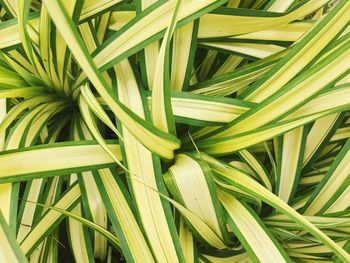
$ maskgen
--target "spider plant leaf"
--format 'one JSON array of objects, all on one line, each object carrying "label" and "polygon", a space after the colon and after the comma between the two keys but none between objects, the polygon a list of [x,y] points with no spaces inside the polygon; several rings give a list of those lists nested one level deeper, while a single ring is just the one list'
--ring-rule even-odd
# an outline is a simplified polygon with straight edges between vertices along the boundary
[{"label": "spider plant leaf", "polygon": [[276,45],[268,44],[242,43],[238,43],[226,42],[220,41],[222,42],[200,42],[200,45],[204,47],[212,50],[216,50],[221,51],[226,53],[230,53],[234,54],[251,59],[255,59],[260,58],[260,59],[268,57],[273,55],[284,50],[286,48]]},{"label": "spider plant leaf", "polygon": [[141,260],[145,262],[154,262],[154,257],[150,248],[141,230],[130,204],[130,198],[123,188],[121,184],[122,183],[120,179],[114,177],[115,171],[108,169],[101,169],[93,174],[107,210],[108,215],[120,241],[120,246],[126,258],[131,262]]},{"label": "spider plant leaf", "polygon": [[347,206],[345,202],[342,206],[341,203],[348,194],[349,192],[349,176],[348,159],[349,157],[350,141],[348,140],[338,155],[327,173],[318,186],[313,192],[305,206],[305,215],[318,215],[324,213],[337,212],[337,210],[333,210],[332,207],[333,205],[341,208]]},{"label": "spider plant leaf", "polygon": [[174,31],[173,43],[172,52],[173,52],[172,59],[170,86],[171,89],[177,91],[186,90],[188,87],[188,83],[190,79],[192,71],[192,67],[195,55],[196,43],[196,38],[198,27],[198,21],[193,21],[179,28]]},{"label": "spider plant leaf", "polygon": [[328,141],[328,137],[332,136],[333,132],[338,128],[341,123],[342,118],[339,113],[335,113],[316,120],[307,136],[307,138],[303,160],[303,167],[307,166],[315,159],[322,148],[322,146]]},{"label": "spider plant leaf", "polygon": [[[122,123],[120,127],[124,141],[122,145],[123,157],[124,162],[130,173],[129,186],[138,212],[140,216],[140,220],[144,229],[152,250],[157,261],[176,261],[183,262],[183,257],[175,227],[173,220],[169,217],[170,213],[170,209],[157,193],[151,190],[156,189],[163,192],[164,188],[161,181],[161,172],[159,158],[153,155],[151,151],[144,147]],[[118,98],[128,107],[138,114],[140,118],[145,119],[147,113],[144,108],[142,98],[133,72],[129,63],[126,59],[115,66],[115,74],[117,77]]]},{"label": "spider plant leaf", "polygon": [[[157,62],[159,54],[159,49],[160,45],[158,40],[157,40],[145,47],[143,51],[141,51],[141,55],[143,58],[141,61],[140,67],[144,81],[146,87],[151,90],[153,87],[154,77],[155,75]],[[141,12],[145,10],[157,2],[156,0],[141,0],[139,5],[139,9],[141,9],[137,11]],[[118,17],[118,23],[120,21]]]},{"label": "spider plant leaf", "polygon": [[44,91],[44,87],[36,86],[32,86],[34,87],[26,87],[11,89],[0,89],[0,98],[6,98],[21,97],[28,98],[33,97],[36,95],[40,95]]},{"label": "spider plant leaf", "polygon": [[[38,244],[45,238],[45,236],[49,234],[54,230],[58,223],[64,219],[64,217],[62,213],[52,210],[45,213],[41,218],[37,225],[33,228],[31,230],[28,234],[20,244],[21,249],[25,255],[30,255]],[[66,210],[71,210],[79,201],[80,195],[79,184],[75,184],[65,191],[65,192],[61,197],[53,206]]]},{"label": "spider plant leaf", "polygon": [[302,163],[306,137],[305,134],[304,127],[298,127],[282,135],[281,141],[278,145],[279,149],[279,155],[277,167],[277,195],[283,200],[288,203],[288,202],[295,193],[298,185],[301,172]]},{"label": "spider plant leaf", "polygon": [[[2,166],[2,171],[0,181],[3,182],[9,182],[20,181],[29,178],[41,178],[43,177],[84,171],[96,168],[109,167],[113,166],[114,160],[94,141],[86,141],[84,142],[79,142],[57,143],[46,146],[34,146],[17,150],[4,151],[0,153]],[[120,153],[119,145],[112,141],[108,142],[108,146],[112,152]],[[89,155],[84,155],[84,153],[89,152]],[[93,162],[91,162],[91,156],[93,156]]]},{"label": "spider plant leaf", "polygon": [[176,122],[185,123],[196,126],[208,126],[219,125],[230,122],[251,108],[254,104],[242,100],[227,98],[219,98],[186,92],[171,92],[171,101],[172,109]]},{"label": "spider plant leaf", "polygon": [[[282,14],[270,12],[240,9],[223,8],[217,10],[212,14],[203,17],[200,22],[198,34],[199,38],[208,38],[228,36],[239,35],[262,30],[278,25],[290,23],[291,22],[309,14],[326,4],[329,1],[321,1],[313,0],[307,2],[298,8],[285,14]],[[231,27],[232,23],[236,25],[236,27]]]},{"label": "spider plant leaf", "polygon": [[0,212],[0,234],[2,243],[1,246],[0,254],[2,258],[8,260],[8,261],[19,262],[23,263],[28,262],[22,251],[10,230],[4,217],[1,211]]},{"label": "spider plant leaf", "polygon": [[[224,216],[216,192],[216,187],[209,167],[203,162],[189,155],[180,154],[176,156],[174,165],[170,167],[168,171],[164,176],[165,181],[175,200],[182,204],[202,219],[217,235],[217,236],[223,240],[228,240],[227,230],[225,224]],[[191,191],[187,191],[190,187]],[[205,242],[206,240],[202,237]]]},{"label": "spider plant leaf", "polygon": [[185,224],[183,218],[179,218],[179,237],[181,246],[184,253],[185,262],[194,262],[198,259],[198,255],[196,249],[196,247],[193,236],[191,231],[188,230],[185,226]]},{"label": "spider plant leaf", "polygon": [[[275,240],[263,224],[249,206],[245,205],[232,196],[221,190],[217,192],[220,201],[227,212],[230,219],[228,221],[236,235],[241,241],[246,250],[252,259],[261,262],[270,262],[276,260],[280,262],[292,262],[277,240]],[[267,249],[270,253],[264,253]]]},{"label": "spider plant leaf", "polygon": [[[282,120],[269,125],[266,125],[261,128],[229,137],[225,137],[221,139],[214,139],[215,145],[210,152],[215,153],[232,151],[236,151],[246,147],[251,146],[280,134],[288,131],[324,116],[337,112],[343,107],[347,108],[348,103],[347,102],[346,97],[342,97],[347,94],[347,90],[346,86],[335,87],[333,91],[329,92],[324,92],[323,94],[307,103],[294,113]],[[200,141],[197,146],[208,149],[205,151],[209,152],[210,145],[208,141],[201,145]],[[225,143],[228,148],[224,149],[223,147]],[[343,94],[340,96],[334,95],[336,94]],[[324,102],[321,107],[320,102]],[[335,97],[331,98],[333,94]],[[328,100],[332,98],[334,100]],[[327,105],[330,105],[329,109]]]},{"label": "spider plant leaf", "polygon": [[79,97],[79,107],[83,118],[89,130],[93,136],[98,142],[101,146],[106,152],[106,153],[110,155],[113,160],[120,166],[127,171],[127,169],[118,159],[118,153],[115,153],[110,150],[104,139],[101,135],[98,129],[97,124],[93,117],[92,113],[89,109],[88,105],[83,97]]},{"label": "spider plant leaf", "polygon": [[170,48],[170,41],[172,37],[178,19],[178,15],[181,11],[182,0],[177,0],[176,4],[172,18],[166,31],[159,52],[156,63],[153,83],[152,87],[151,100],[151,115],[152,121],[156,127],[165,132],[168,132],[174,134],[175,132],[175,126],[173,118],[171,106],[170,91],[170,58],[169,54]]},{"label": "spider plant leaf", "polygon": [[246,149],[243,150],[239,151],[239,153],[238,153],[242,160],[244,160],[248,165],[254,173],[256,173],[258,178],[262,181],[266,188],[270,190],[271,192],[272,188],[271,180],[268,175],[266,169],[256,157],[250,152]]}]

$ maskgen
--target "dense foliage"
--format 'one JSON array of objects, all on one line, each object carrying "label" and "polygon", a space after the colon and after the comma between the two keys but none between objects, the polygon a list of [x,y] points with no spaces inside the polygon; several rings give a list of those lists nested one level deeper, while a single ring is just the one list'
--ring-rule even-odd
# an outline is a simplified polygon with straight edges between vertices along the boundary
[{"label": "dense foliage", "polygon": [[0,262],[120,262],[242,262],[350,262],[350,113],[350,1],[308,0],[134,0],[0,0]]}]

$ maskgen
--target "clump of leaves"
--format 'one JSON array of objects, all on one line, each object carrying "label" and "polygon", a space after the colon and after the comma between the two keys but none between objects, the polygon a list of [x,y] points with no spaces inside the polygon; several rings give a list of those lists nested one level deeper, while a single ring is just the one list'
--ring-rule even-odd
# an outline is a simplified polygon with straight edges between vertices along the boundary
[{"label": "clump of leaves", "polygon": [[70,253],[76,262],[114,262],[121,257],[130,262],[350,262],[350,212],[350,139],[350,35],[348,27],[350,19],[350,1],[306,0],[171,0],[167,1],[75,0],[0,0],[0,50],[0,262],[57,262]]}]

